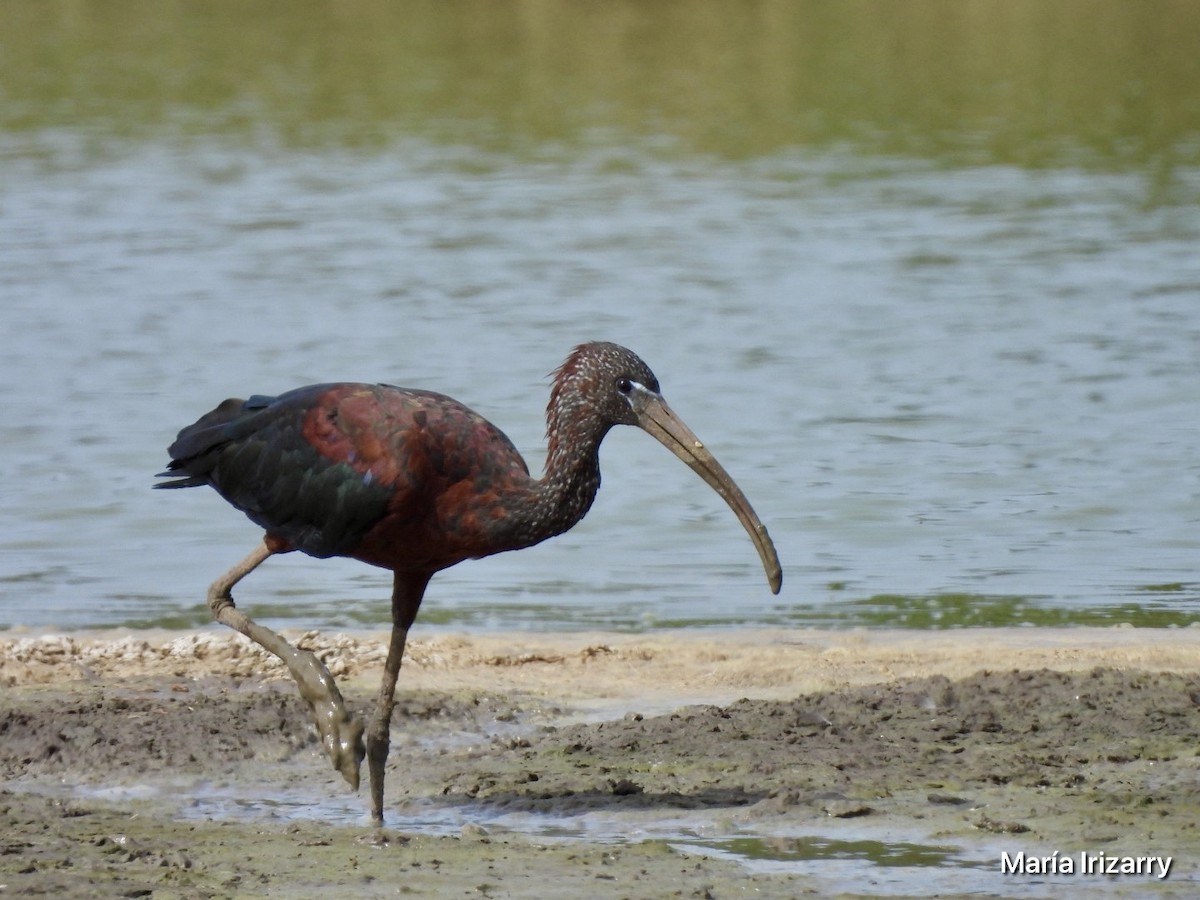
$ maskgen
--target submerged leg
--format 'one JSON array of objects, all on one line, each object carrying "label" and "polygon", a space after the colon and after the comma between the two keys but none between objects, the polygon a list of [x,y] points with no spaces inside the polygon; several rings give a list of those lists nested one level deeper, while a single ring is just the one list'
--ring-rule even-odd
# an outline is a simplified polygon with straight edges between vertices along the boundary
[{"label": "submerged leg", "polygon": [[232,587],[275,552],[265,542],[211,585],[208,592],[208,604],[216,621],[235,629],[281,659],[297,684],[302,697],[311,709],[325,749],[333,764],[354,790],[358,789],[361,762],[364,754],[362,737],[363,727],[360,719],[348,710],[333,678],[324,664],[310,651],[297,649],[275,632],[256,623],[235,607],[231,591]]},{"label": "submerged leg", "polygon": [[392,603],[392,615],[393,623],[384,673],[375,709],[368,728],[366,742],[371,794],[372,819],[375,825],[383,825],[384,769],[390,746],[390,726],[394,703],[394,693],[401,664],[408,631],[415,618],[430,576],[406,574],[397,572],[395,576]]}]

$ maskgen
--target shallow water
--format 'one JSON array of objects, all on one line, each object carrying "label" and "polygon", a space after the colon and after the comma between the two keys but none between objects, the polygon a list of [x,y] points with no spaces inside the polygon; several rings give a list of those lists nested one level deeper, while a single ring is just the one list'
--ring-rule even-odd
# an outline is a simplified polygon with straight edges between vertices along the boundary
[{"label": "shallow water", "polygon": [[[1200,411],[1200,173],[1196,111],[1176,78],[1196,63],[1184,46],[1198,16],[1176,9],[1167,25],[1149,13],[1132,23],[1162,39],[1143,52],[1121,40],[1103,73],[1072,43],[1073,24],[1007,14],[975,24],[1000,36],[1028,37],[1062,64],[1033,85],[991,56],[932,80],[919,76],[973,24],[951,16],[939,37],[918,11],[874,24],[849,12],[836,48],[809,34],[816,6],[770,4],[730,40],[736,57],[753,58],[765,32],[790,36],[753,70],[711,70],[701,52],[723,34],[711,5],[636,14],[692,23],[669,47],[699,87],[677,96],[637,90],[665,77],[654,39],[618,16],[577,71],[552,44],[522,43],[511,82],[493,44],[452,13],[424,7],[400,40],[413,71],[392,72],[361,18],[331,37],[315,14],[248,53],[271,19],[242,24],[190,10],[171,13],[237,58],[205,62],[167,35],[144,54],[118,16],[73,17],[74,4],[51,4],[62,15],[13,23],[4,72],[13,101],[0,123],[1,381],[9,387],[0,436],[6,455],[0,523],[0,627],[182,626],[205,622],[204,587],[255,544],[257,531],[210,492],[149,492],[175,431],[224,398],[334,379],[385,381],[445,391],[492,418],[540,468],[546,376],[575,342],[599,337],[628,344],[649,360],[670,401],[737,479],[770,529],[785,569],[783,594],[769,594],[748,541],[718,498],[642,434],[614,432],[602,452],[605,483],[591,515],[571,533],[533,550],[464,565],[435,579],[421,619],[429,627],[644,628],[708,624],[881,624],[907,626],[1094,622],[1181,625],[1194,620],[1200,489],[1195,430]],[[240,604],[270,623],[331,628],[386,622],[387,575],[354,563],[278,559],[242,587]],[[384,68],[376,85],[336,66],[297,64],[355,46]],[[1157,118],[1097,121],[1087,113],[1124,84],[1130,111],[1150,105]],[[575,40],[598,20],[551,5],[546,24]],[[827,86],[813,83],[801,45],[827,60],[873,60],[875,67],[834,66]],[[917,31],[927,36],[885,67],[878,39]],[[605,85],[599,58],[631,65],[629,83]],[[1124,21],[1123,4],[1100,4],[1087,28]],[[1010,78],[1015,95],[996,105],[973,93]],[[730,107],[713,99],[720,85],[737,95]],[[1068,98],[1054,88],[1097,83]]]},{"label": "shallow water", "polygon": [[[919,829],[876,824],[853,819],[820,825],[761,822],[734,824],[725,811],[597,811],[566,814],[498,812],[493,806],[423,802],[389,813],[389,827],[402,836],[521,836],[542,845],[634,845],[648,842],[665,843],[678,853],[735,862],[751,873],[801,875],[809,889],[825,894],[847,893],[880,896],[981,895],[1046,899],[1085,889],[1090,896],[1130,897],[1130,889],[1147,894],[1160,887],[1170,897],[1197,879],[1184,860],[1178,860],[1169,880],[1161,883],[1152,877],[1109,878],[1085,874],[1025,875],[1001,872],[1001,853],[1016,853],[1013,844],[987,836],[966,840],[932,836]],[[181,822],[258,823],[264,827],[317,821],[326,829],[359,831],[368,827],[360,799],[350,796],[334,797],[319,787],[274,788],[260,797],[248,785],[176,779],[169,784],[151,783],[104,787],[24,779],[0,785],[19,793],[34,793],[76,803],[126,804],[179,805]]]},{"label": "shallow water", "polygon": [[[517,834],[542,842],[633,843],[663,840],[680,853],[733,861],[756,873],[801,875],[809,879],[811,889],[826,893],[867,893],[873,896],[981,895],[1031,898],[1059,896],[1063,890],[1087,890],[1091,896],[1128,896],[1131,881],[1087,874],[1018,874],[1001,872],[1001,852],[1016,853],[1012,845],[981,837],[972,841],[937,839],[919,830],[843,821],[821,827],[734,823],[717,811],[541,813],[499,813],[489,805],[415,803],[389,816],[389,826],[406,835],[456,836],[477,829],[494,835]],[[369,824],[359,803],[316,795],[304,790],[273,792],[270,798],[247,798],[244,784],[236,788],[202,787],[183,814],[185,818],[275,823],[312,820],[361,829]],[[1190,873],[1176,871],[1168,884],[1175,891],[1196,880]]]}]

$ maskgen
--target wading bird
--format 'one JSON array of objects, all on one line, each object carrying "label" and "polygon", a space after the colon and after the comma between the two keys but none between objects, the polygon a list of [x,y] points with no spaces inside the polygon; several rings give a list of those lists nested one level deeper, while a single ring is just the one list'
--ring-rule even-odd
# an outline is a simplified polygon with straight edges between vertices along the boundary
[{"label": "wading bird", "polygon": [[[548,450],[543,477],[535,480],[514,445],[499,429],[457,401],[434,392],[382,385],[341,383],[306,386],[275,397],[230,398],[181,432],[168,450],[171,460],[158,489],[208,485],[266,531],[261,545],[209,587],[207,601],[216,620],[239,631],[282,659],[311,709],[326,752],[353,789],[357,789],[364,754],[368,762],[373,822],[383,822],[384,773],[396,684],[408,632],[433,574],[465,560],[532,546],[573,527],[590,508],[600,484],[598,448],[612,425],[637,425],[652,435],[701,476],[731,507],[755,544],[774,594],[780,591],[782,575],[775,547],[743,493],[695,435],[666,405],[653,372],[633,352],[610,342],[579,345],[555,373],[547,413]],[[297,550],[317,558],[348,557],[393,571],[392,629],[383,678],[364,746],[362,721],[348,710],[329,670],[311,652],[298,649],[236,608],[231,589],[271,555]]]}]

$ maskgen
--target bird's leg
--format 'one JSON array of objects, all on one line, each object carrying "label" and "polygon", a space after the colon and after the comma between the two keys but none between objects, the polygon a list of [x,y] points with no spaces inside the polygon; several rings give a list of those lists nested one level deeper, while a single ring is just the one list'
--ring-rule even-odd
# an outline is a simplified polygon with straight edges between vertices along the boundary
[{"label": "bird's leg", "polygon": [[394,694],[409,628],[416,617],[429,576],[404,574],[396,572],[392,602],[393,622],[385,668],[374,713],[367,732],[366,745],[370,782],[372,821],[377,826],[382,826],[385,768],[390,746],[390,726],[394,703]]},{"label": "bird's leg", "polygon": [[358,789],[361,762],[364,755],[361,720],[348,710],[333,678],[324,664],[310,651],[297,649],[276,632],[256,623],[236,607],[231,593],[232,587],[275,552],[266,541],[209,587],[208,604],[216,621],[235,629],[281,659],[297,684],[302,697],[311,709],[325,749],[333,764],[354,790]]},{"label": "bird's leg", "polygon": [[377,701],[375,712],[370,722],[366,738],[366,744],[370,783],[372,823],[380,827],[383,823],[384,769],[390,746],[390,721],[394,706],[394,692],[407,635],[407,629],[393,626],[390,639],[384,674]]}]

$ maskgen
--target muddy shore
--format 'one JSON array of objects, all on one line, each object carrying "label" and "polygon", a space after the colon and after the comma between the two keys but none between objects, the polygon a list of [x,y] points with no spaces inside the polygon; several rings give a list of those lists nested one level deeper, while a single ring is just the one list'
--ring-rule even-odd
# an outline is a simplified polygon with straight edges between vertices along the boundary
[{"label": "muddy shore", "polygon": [[[393,728],[385,832],[367,827],[365,796],[352,796],[326,762],[283,667],[237,635],[223,632],[0,635],[0,892],[9,895],[200,897],[272,896],[699,897],[904,894],[985,892],[997,896],[1054,896],[1070,886],[1129,896],[1193,896],[1200,883],[1200,629],[966,629],[952,632],[705,632],[633,636],[611,634],[440,636],[410,641]],[[385,652],[384,634],[290,635],[325,659],[352,704],[368,709]],[[1172,857],[1170,875],[1081,876],[1079,863],[1102,852],[1109,857]],[[1073,859],[1074,872],[1002,872],[1001,855]]]}]

